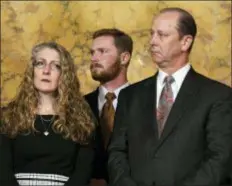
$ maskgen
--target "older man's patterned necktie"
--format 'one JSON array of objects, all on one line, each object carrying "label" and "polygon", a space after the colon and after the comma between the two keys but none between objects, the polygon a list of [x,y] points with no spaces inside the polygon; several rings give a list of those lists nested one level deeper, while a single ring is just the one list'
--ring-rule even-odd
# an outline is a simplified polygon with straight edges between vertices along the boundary
[{"label": "older man's patterned necktie", "polygon": [[172,107],[174,101],[172,88],[171,85],[175,80],[174,79],[172,76],[167,76],[166,78],[165,76],[164,82],[165,84],[161,93],[158,105],[157,112],[157,117],[158,131],[159,137],[160,137],[163,131],[165,124],[166,121],[168,117],[170,111]]}]

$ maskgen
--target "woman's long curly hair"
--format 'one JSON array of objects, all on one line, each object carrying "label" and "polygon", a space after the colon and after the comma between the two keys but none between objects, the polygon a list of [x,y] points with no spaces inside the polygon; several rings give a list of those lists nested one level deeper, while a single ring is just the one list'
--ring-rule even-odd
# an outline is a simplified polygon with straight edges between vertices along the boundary
[{"label": "woman's long curly hair", "polygon": [[34,46],[32,50],[31,61],[26,68],[25,75],[22,82],[21,81],[19,92],[15,97],[2,111],[2,118],[3,124],[1,125],[0,132],[8,135],[8,136],[13,138],[19,134],[39,132],[35,128],[34,123],[39,102],[39,94],[34,85],[34,69],[33,64],[35,61],[37,53],[43,49],[48,48],[57,51],[60,57],[61,73],[57,90],[55,96],[55,103],[54,107],[55,111],[58,116],[52,126],[52,128],[55,133],[59,133],[66,139],[70,139],[81,144],[88,143],[92,135],[95,128],[95,119],[89,106],[80,91],[80,84],[76,75],[74,62],[69,52],[62,46],[54,42],[46,42]]}]

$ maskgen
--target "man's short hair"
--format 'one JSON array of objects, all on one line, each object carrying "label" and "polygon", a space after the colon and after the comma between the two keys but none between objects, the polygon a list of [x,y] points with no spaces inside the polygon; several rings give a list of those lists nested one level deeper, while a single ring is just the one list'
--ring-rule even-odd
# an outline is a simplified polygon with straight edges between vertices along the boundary
[{"label": "man's short hair", "polygon": [[168,12],[176,12],[180,14],[180,16],[177,24],[177,28],[180,38],[181,38],[185,35],[191,35],[193,37],[193,41],[188,51],[190,52],[192,48],[195,38],[195,37],[197,33],[197,26],[195,20],[191,14],[185,10],[181,8],[175,7],[168,7],[170,8],[165,8],[160,11],[160,14]]},{"label": "man's short hair", "polygon": [[125,52],[129,52],[131,56],[132,55],[133,47],[133,43],[132,39],[129,35],[122,31],[118,29],[114,28],[106,28],[98,30],[93,33],[92,39],[95,39],[102,36],[112,36],[114,39],[114,43],[119,52],[120,53]]}]

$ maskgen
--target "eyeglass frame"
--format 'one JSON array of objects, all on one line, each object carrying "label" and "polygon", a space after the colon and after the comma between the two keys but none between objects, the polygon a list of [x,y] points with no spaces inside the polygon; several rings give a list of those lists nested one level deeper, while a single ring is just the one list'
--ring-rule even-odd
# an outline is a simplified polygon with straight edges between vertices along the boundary
[{"label": "eyeglass frame", "polygon": [[[58,62],[57,61],[53,61],[49,63],[47,63],[44,61],[39,60],[37,61],[35,60],[32,64],[34,68],[40,69],[44,69],[48,64],[51,70],[55,70],[60,71],[61,69],[61,65],[56,63]],[[42,65],[39,64],[40,62],[41,64]]]}]

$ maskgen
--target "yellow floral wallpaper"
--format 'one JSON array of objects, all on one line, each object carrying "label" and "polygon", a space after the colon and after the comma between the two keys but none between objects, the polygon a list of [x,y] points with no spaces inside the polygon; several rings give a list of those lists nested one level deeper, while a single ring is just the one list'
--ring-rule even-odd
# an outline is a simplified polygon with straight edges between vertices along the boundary
[{"label": "yellow floral wallpaper", "polygon": [[191,57],[191,62],[195,69],[207,76],[231,86],[231,51],[231,1],[165,1],[1,1],[1,104],[7,103],[15,94],[24,72],[32,46],[41,41],[54,40],[63,45],[70,51],[78,68],[77,73],[81,81],[82,89],[82,93],[87,93],[95,89],[98,83],[92,80],[89,69],[90,60],[89,49],[91,42],[91,34],[96,30],[105,27],[116,27],[125,31],[131,35],[135,43],[133,57],[129,69],[129,79],[132,83],[143,79],[155,73],[156,67],[151,60],[148,50],[149,37],[152,15],[162,8],[167,7],[176,6],[184,8],[193,13],[198,25],[198,33],[194,48]]}]

